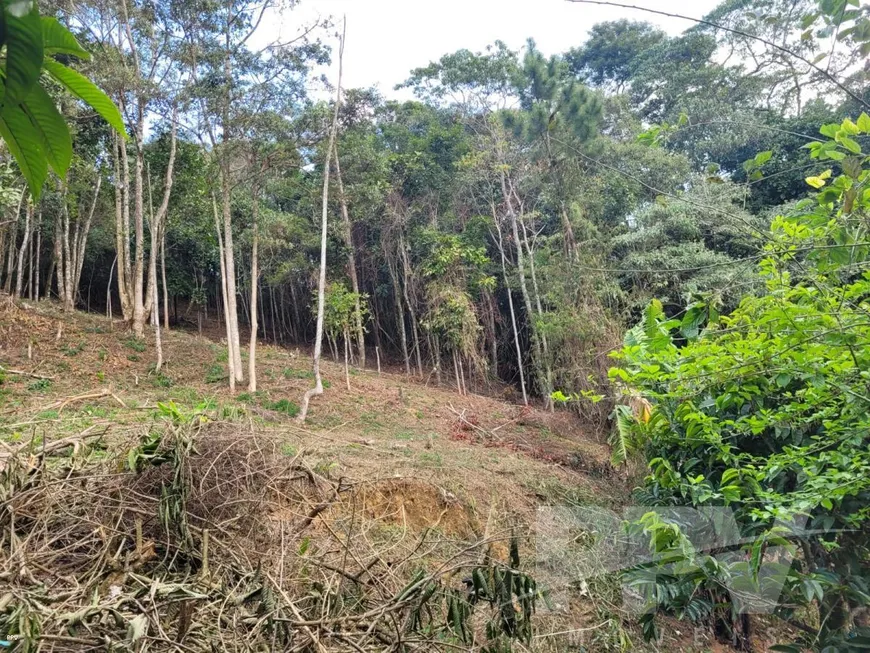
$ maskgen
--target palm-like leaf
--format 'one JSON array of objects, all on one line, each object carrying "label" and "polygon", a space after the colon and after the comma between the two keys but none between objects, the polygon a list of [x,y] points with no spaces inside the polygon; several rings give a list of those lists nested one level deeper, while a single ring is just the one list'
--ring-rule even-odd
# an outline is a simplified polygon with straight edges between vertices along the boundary
[{"label": "palm-like leaf", "polygon": [[611,460],[613,465],[616,466],[623,464],[628,460],[633,448],[633,434],[636,424],[634,416],[630,407],[626,405],[619,405],[614,409],[615,427],[610,439],[612,450]]}]

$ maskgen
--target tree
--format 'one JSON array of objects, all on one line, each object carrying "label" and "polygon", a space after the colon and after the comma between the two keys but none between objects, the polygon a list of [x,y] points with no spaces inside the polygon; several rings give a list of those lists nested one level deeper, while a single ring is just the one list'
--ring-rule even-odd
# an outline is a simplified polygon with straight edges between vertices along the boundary
[{"label": "tree", "polygon": [[220,194],[219,202],[222,234],[228,326],[228,349],[236,382],[243,379],[240,343],[236,261],[232,215],[232,194],[238,178],[236,165],[254,120],[263,112],[285,113],[303,96],[309,62],[324,63],[328,57],[319,42],[309,38],[320,22],[308,27],[296,38],[284,43],[274,42],[259,50],[251,50],[249,41],[274,3],[269,0],[233,0],[217,7],[182,3],[179,9],[185,32],[186,49],[184,62],[192,78],[191,101],[186,116],[191,128],[211,150],[218,175]]},{"label": "tree", "polygon": [[565,57],[571,72],[587,84],[618,94],[624,93],[648,51],[666,39],[666,34],[649,23],[622,19],[617,21],[598,23],[591,28],[587,41],[581,46],[568,51]]},{"label": "tree", "polygon": [[[870,335],[866,325],[868,277],[861,272],[870,257],[865,238],[870,196],[855,189],[870,179],[869,158],[858,141],[870,135],[870,117],[864,112],[856,122],[848,119],[822,128],[823,139],[809,143],[811,156],[830,168],[805,181],[819,192],[773,222],[757,275],[766,292],[745,297],[737,309],[722,318],[703,302],[690,305],[682,319],[669,319],[656,300],[647,308],[642,323],[630,331],[613,376],[627,393],[641,393],[653,406],[645,419],[633,423],[633,441],[650,459],[650,472],[641,495],[652,505],[727,506],[732,510],[746,556],[727,561],[708,552],[687,553],[686,539],[667,518],[650,513],[635,528],[652,538],[654,552],[689,563],[690,574],[674,577],[630,572],[633,586],[644,594],[651,609],[643,618],[646,635],[656,635],[656,613],[679,611],[701,618],[711,614],[734,634],[734,644],[745,643],[751,635],[749,619],[734,622],[744,597],[761,592],[761,583],[780,582],[788,598],[777,602],[775,614],[799,628],[807,637],[781,650],[849,650],[867,640],[866,624],[854,616],[867,609],[868,564],[867,503],[870,498],[870,470],[865,373]],[[788,567],[765,564],[764,549],[775,545],[802,552],[801,561]],[[801,605],[818,617],[818,627],[801,622],[797,609]],[[806,528],[788,527],[798,517],[809,517]],[[692,611],[684,610],[688,596],[698,602]],[[730,595],[721,591],[722,586],[742,589]]]},{"label": "tree", "polygon": [[338,75],[336,87],[336,95],[323,168],[323,184],[321,206],[321,231],[320,264],[317,291],[317,318],[313,356],[313,369],[315,381],[315,386],[304,394],[298,417],[299,422],[305,422],[311,398],[323,394],[323,386],[320,368],[320,362],[324,330],[326,287],[328,211],[330,168],[331,158],[334,152],[340,107],[341,103],[343,62],[343,55],[346,31],[346,21],[339,42]]}]

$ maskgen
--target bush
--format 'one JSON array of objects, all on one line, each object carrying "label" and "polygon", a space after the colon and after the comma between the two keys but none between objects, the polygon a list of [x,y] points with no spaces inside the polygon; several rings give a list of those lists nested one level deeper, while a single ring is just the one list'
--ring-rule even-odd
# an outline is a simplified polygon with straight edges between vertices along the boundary
[{"label": "bush", "polygon": [[[678,517],[650,511],[632,526],[650,540],[650,549],[668,563],[631,571],[629,584],[649,601],[643,621],[645,635],[656,637],[655,614],[661,612],[700,621],[711,617],[737,640],[748,641],[747,623],[736,619],[747,596],[754,599],[773,583],[777,590],[774,614],[791,623],[810,617],[801,629],[814,635],[778,650],[851,651],[870,645],[870,630],[853,616],[870,610],[870,396],[870,324],[867,320],[870,274],[855,271],[856,261],[865,269],[870,256],[864,229],[870,194],[856,196],[849,190],[870,173],[837,149],[859,130],[870,134],[870,117],[864,115],[858,124],[826,125],[821,132],[834,140],[811,143],[816,158],[835,159],[825,152],[838,152],[844,160],[843,175],[808,178],[808,184],[823,190],[799,206],[797,216],[776,218],[758,275],[767,293],[746,297],[732,314],[720,318],[708,304],[692,303],[680,319],[668,319],[658,301],[649,305],[640,324],[627,333],[619,367],[610,371],[631,398],[647,400],[645,408],[622,414],[617,448],[642,450],[651,470],[637,497],[648,506],[688,506],[702,511],[727,509],[734,523],[735,555],[724,557],[694,547]],[[790,564],[771,563],[765,552],[791,553]]]}]

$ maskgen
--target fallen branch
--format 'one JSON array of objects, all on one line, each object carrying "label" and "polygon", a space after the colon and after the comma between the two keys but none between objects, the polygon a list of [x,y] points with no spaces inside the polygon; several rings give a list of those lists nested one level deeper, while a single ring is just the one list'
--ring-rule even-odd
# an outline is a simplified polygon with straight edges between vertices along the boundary
[{"label": "fallen branch", "polygon": [[103,389],[99,391],[86,393],[79,395],[73,396],[46,406],[42,410],[57,409],[59,415],[64,408],[70,404],[90,399],[97,399],[107,397],[113,397],[122,407],[126,408],[125,403],[115,394],[108,389]]},{"label": "fallen branch", "polygon": [[3,367],[4,366],[0,366],[0,373],[10,374],[20,376],[26,376],[32,378],[44,380],[54,380],[54,377],[50,376],[40,375],[35,373]]},{"label": "fallen branch", "polygon": [[464,408],[461,413],[454,408],[451,403],[447,403],[449,408],[457,417],[461,423],[465,424],[474,430],[479,432],[489,439],[501,442],[502,440],[492,431],[483,428],[478,425],[473,423],[466,418],[465,415],[466,410]]}]

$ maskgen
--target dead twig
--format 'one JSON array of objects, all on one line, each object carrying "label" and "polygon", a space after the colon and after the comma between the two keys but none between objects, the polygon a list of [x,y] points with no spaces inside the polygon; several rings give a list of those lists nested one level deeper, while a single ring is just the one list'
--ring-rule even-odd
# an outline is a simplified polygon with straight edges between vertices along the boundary
[{"label": "dead twig", "polygon": [[56,377],[37,374],[36,373],[13,369],[0,366],[0,373],[11,374],[11,375],[22,376],[43,380],[53,380]]}]

